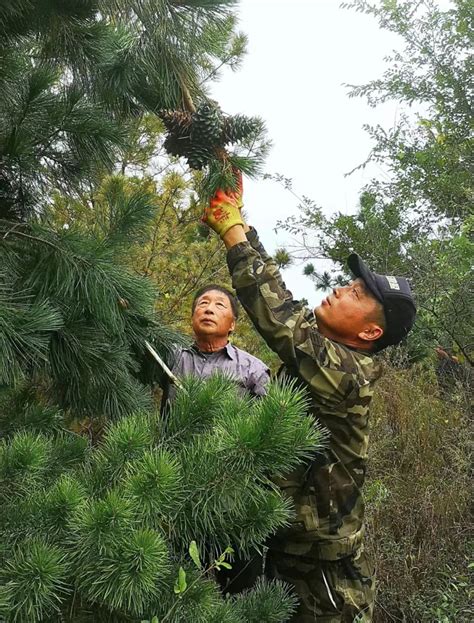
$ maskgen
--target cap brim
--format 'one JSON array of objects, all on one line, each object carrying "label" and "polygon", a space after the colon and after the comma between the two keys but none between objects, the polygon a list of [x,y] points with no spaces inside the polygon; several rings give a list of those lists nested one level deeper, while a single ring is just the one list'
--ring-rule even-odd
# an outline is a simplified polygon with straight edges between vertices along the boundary
[{"label": "cap brim", "polygon": [[369,269],[365,263],[358,254],[354,253],[347,258],[347,265],[355,277],[363,279],[364,282],[373,295],[384,305],[384,299],[377,284],[375,276],[373,272],[369,270]]}]

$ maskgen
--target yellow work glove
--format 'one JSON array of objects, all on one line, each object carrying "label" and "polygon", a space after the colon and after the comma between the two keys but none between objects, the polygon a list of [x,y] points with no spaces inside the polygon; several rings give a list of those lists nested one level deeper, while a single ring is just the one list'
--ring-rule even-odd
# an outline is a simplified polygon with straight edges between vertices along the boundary
[{"label": "yellow work glove", "polygon": [[244,225],[240,211],[243,205],[242,196],[242,177],[240,171],[237,174],[237,191],[225,191],[221,189],[217,190],[215,194],[210,201],[209,207],[205,211],[202,220],[221,237],[232,227],[236,225]]}]

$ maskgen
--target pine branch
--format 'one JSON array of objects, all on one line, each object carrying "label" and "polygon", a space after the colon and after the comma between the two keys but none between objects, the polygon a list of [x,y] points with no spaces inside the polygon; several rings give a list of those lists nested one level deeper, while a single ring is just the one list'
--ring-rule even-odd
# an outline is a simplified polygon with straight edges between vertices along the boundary
[{"label": "pine branch", "polygon": [[[124,418],[106,428],[96,447],[70,433],[35,435],[19,432],[0,446],[0,493],[5,509],[0,526],[3,540],[10,549],[7,559],[8,574],[0,575],[0,594],[9,596],[6,603],[20,623],[29,620],[11,587],[22,586],[30,603],[47,605],[54,599],[59,610],[88,608],[98,616],[119,610],[124,616],[141,617],[153,612],[172,621],[180,621],[193,611],[193,621],[208,623],[224,606],[215,583],[205,578],[209,565],[195,571],[186,559],[190,541],[198,540],[212,557],[214,551],[218,560],[209,567],[220,565],[218,556],[231,542],[243,553],[262,544],[277,528],[285,524],[290,514],[290,503],[276,489],[272,489],[259,461],[259,453],[266,453],[264,430],[283,439],[276,444],[278,454],[286,443],[287,454],[296,458],[307,452],[311,437],[301,413],[294,424],[303,434],[285,435],[283,421],[289,424],[305,404],[301,396],[293,401],[291,387],[272,388],[272,396],[256,401],[239,398],[235,384],[218,376],[207,381],[188,379],[186,390],[178,395],[175,408],[160,421],[149,413]],[[247,617],[255,610],[256,621],[283,621],[294,603],[278,586],[263,586],[227,605],[234,617]],[[32,560],[30,543],[40,540],[48,545],[48,551],[60,551],[68,571],[63,587],[53,582],[47,592],[33,583],[27,590],[24,584],[29,577],[22,565],[22,556]],[[253,416],[267,423],[253,449],[253,458],[244,447],[242,460],[227,447],[230,431],[222,427],[231,418],[239,439]],[[179,600],[172,589],[180,565],[186,576],[186,587],[181,583]],[[29,566],[37,574],[40,562],[35,559]],[[74,606],[67,596],[75,591]],[[282,462],[278,458],[274,467],[281,468]],[[264,463],[271,470],[269,457]],[[236,423],[241,416],[240,432]]]}]

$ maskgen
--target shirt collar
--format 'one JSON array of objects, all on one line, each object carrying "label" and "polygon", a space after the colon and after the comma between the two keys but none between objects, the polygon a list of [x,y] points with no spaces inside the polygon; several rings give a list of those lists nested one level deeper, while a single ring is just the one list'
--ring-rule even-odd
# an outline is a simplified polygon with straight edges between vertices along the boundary
[{"label": "shirt collar", "polygon": [[225,350],[230,359],[232,359],[232,361],[235,357],[235,347],[229,342],[228,342],[225,347]]},{"label": "shirt collar", "polygon": [[[224,351],[229,358],[233,360],[235,357],[235,347],[229,342],[219,351],[215,351],[218,352]],[[203,353],[199,349],[195,343],[194,343],[189,347],[184,349],[186,350],[195,352],[202,355]],[[208,353],[211,354],[213,353]]]}]

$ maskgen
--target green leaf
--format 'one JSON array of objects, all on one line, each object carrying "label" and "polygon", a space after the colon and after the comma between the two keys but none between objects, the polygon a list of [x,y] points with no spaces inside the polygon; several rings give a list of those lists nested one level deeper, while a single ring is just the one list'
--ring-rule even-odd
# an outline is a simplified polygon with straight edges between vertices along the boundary
[{"label": "green leaf", "polygon": [[190,544],[189,549],[189,553],[192,559],[196,566],[200,569],[202,568],[202,564],[200,560],[199,550],[198,550],[197,546],[196,541],[192,540]]},{"label": "green leaf", "polygon": [[186,577],[186,573],[184,569],[181,567],[179,569],[178,577],[176,581],[174,586],[174,590],[175,594],[179,594],[185,592],[185,591],[187,587]]},{"label": "green leaf", "polygon": [[229,563],[224,561],[219,563],[221,567],[223,567],[227,569],[232,569],[232,565]]}]

